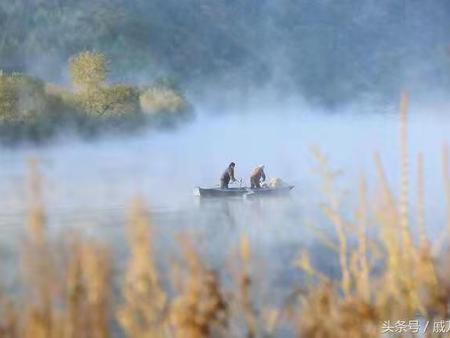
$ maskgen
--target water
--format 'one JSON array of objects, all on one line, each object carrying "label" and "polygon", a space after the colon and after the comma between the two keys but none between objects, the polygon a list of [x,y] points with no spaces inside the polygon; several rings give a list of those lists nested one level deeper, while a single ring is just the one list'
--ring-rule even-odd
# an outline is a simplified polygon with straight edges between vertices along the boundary
[{"label": "water", "polygon": [[[62,139],[47,147],[27,147],[0,150],[0,238],[4,254],[17,249],[17,239],[21,238],[26,220],[28,159],[37,157],[44,177],[44,195],[49,228],[58,231],[74,226],[112,243],[121,252],[126,250],[124,227],[131,199],[136,196],[143,197],[152,212],[158,254],[168,259],[178,249],[177,235],[187,233],[193,237],[199,250],[215,265],[222,265],[230,259],[230,253],[237,247],[240,236],[245,233],[249,236],[256,259],[267,269],[271,269],[274,280],[284,281],[296,275],[282,273],[286,267],[291,267],[300,248],[317,246],[317,239],[310,225],[328,228],[318,208],[324,197],[319,193],[320,182],[315,171],[316,164],[309,147],[317,144],[328,157],[333,167],[343,169],[337,186],[352,193],[356,191],[359,177],[364,174],[368,177],[370,192],[374,192],[376,183],[372,154],[376,149],[381,153],[388,179],[396,192],[398,184],[399,124],[396,114],[357,115],[353,114],[287,114],[259,113],[210,117],[199,117],[196,121],[173,132],[149,132],[130,138],[105,138],[91,143],[74,139]],[[414,200],[415,153],[422,151],[425,158],[427,221],[431,237],[438,237],[445,213],[442,180],[441,149],[444,142],[448,142],[450,127],[448,117],[439,113],[433,114],[412,110],[409,123],[409,137],[411,173],[411,201]],[[218,178],[230,161],[236,162],[236,177],[242,177],[248,185],[248,175],[257,164],[265,164],[268,177],[280,177],[297,187],[287,199],[247,201],[238,199],[222,201],[202,201],[192,195],[194,186],[209,186],[218,184]],[[322,262],[323,270],[334,272],[337,264],[332,260]],[[346,206],[353,204],[349,196],[345,201]]]}]

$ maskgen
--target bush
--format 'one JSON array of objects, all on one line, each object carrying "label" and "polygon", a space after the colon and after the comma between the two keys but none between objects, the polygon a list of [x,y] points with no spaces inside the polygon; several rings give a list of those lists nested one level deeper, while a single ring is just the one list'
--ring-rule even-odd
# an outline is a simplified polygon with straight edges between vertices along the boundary
[{"label": "bush", "polygon": [[0,74],[0,141],[9,144],[15,144],[19,141],[29,140],[35,142],[42,142],[46,141],[52,137],[62,125],[67,125],[67,122],[74,121],[77,116],[76,111],[66,104],[61,93],[57,94],[49,92],[47,86],[41,81],[26,75],[20,74]]},{"label": "bush", "polygon": [[187,110],[189,106],[187,102],[183,96],[178,92],[172,89],[160,86],[153,86],[155,87],[150,87],[141,93],[140,98],[139,98],[142,111],[151,114],[165,112],[173,113],[178,112],[183,112]]},{"label": "bush", "polygon": [[81,91],[86,91],[97,87],[103,84],[106,78],[108,72],[107,65],[107,59],[103,54],[95,52],[85,51],[73,57],[69,61],[70,73],[73,85],[77,89]]},{"label": "bush", "polygon": [[140,112],[139,99],[139,92],[135,87],[123,85],[113,85],[115,86],[102,87],[75,95],[75,101],[79,109],[94,117],[118,117],[133,114],[137,114]]},{"label": "bush", "polygon": [[26,75],[17,73],[9,74],[0,73],[0,120],[18,120],[36,118],[46,112],[48,108],[48,101],[43,82],[39,80]]}]

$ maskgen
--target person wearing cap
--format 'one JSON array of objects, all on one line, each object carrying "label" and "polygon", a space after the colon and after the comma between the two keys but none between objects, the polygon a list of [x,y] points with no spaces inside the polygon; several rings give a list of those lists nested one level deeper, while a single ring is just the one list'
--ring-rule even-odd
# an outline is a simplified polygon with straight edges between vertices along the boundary
[{"label": "person wearing cap", "polygon": [[236,180],[234,176],[234,172],[235,164],[234,162],[231,162],[222,175],[220,180],[221,182],[220,187],[221,185],[221,189],[228,189],[228,185],[230,181],[235,182]]},{"label": "person wearing cap", "polygon": [[261,181],[265,181],[266,177],[265,173],[264,172],[264,165],[258,165],[254,170],[250,178],[251,186],[251,188],[257,189],[261,188]]}]

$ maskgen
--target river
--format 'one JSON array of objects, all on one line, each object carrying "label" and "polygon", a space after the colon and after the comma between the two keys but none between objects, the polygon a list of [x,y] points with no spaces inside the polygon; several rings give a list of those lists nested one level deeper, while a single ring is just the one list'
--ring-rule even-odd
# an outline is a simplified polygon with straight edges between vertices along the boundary
[{"label": "river", "polygon": [[[249,237],[254,252],[261,264],[277,273],[292,263],[299,250],[304,247],[314,247],[317,240],[311,227],[316,226],[328,229],[319,207],[324,198],[320,193],[320,180],[314,169],[317,165],[311,153],[311,146],[318,146],[329,158],[331,166],[343,170],[338,179],[338,188],[348,192],[343,202],[350,213],[360,175],[367,175],[370,193],[374,193],[376,186],[373,159],[374,150],[380,152],[388,178],[394,191],[398,191],[399,171],[399,120],[394,108],[378,114],[344,114],[300,113],[292,110],[278,113],[257,112],[213,116],[201,113],[194,122],[171,131],[158,132],[153,130],[131,137],[107,137],[89,142],[70,137],[57,139],[53,144],[41,147],[29,146],[0,149],[0,237],[3,248],[0,252],[5,255],[15,250],[25,225],[28,201],[27,176],[29,171],[28,159],[37,159],[43,176],[47,225],[51,232],[75,227],[114,244],[120,252],[126,248],[124,227],[132,198],[139,195],[145,200],[152,215],[158,254],[168,258],[178,248],[177,235],[190,234],[201,252],[218,266],[228,259],[243,233]],[[438,237],[443,224],[445,203],[442,185],[441,151],[443,144],[449,140],[450,130],[449,118],[443,114],[412,109],[408,122],[409,132],[411,203],[414,203],[416,152],[423,152],[425,160],[426,203],[428,231],[432,237]],[[296,186],[288,199],[249,201],[245,200],[203,201],[192,194],[194,187],[217,185],[219,176],[230,161],[236,162],[236,176],[248,184],[248,176],[254,166],[264,163],[268,177],[279,177]],[[322,262],[325,270],[335,271],[335,262]]]}]

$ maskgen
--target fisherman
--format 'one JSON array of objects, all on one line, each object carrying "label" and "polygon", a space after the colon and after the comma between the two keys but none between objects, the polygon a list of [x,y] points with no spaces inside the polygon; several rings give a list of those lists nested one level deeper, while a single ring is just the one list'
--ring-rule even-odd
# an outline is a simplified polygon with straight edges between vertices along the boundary
[{"label": "fisherman", "polygon": [[228,189],[228,185],[230,181],[235,182],[236,180],[234,176],[234,173],[235,163],[233,162],[232,161],[224,172],[221,177],[221,189]]},{"label": "fisherman", "polygon": [[250,178],[251,186],[252,189],[257,189],[261,188],[261,183],[260,185],[261,180],[265,182],[266,178],[264,171],[264,165],[259,165],[259,166],[255,168]]}]

